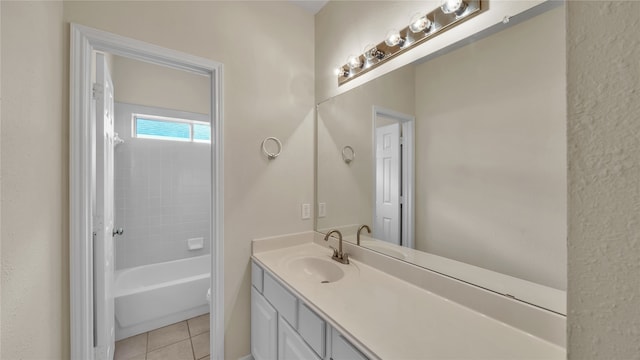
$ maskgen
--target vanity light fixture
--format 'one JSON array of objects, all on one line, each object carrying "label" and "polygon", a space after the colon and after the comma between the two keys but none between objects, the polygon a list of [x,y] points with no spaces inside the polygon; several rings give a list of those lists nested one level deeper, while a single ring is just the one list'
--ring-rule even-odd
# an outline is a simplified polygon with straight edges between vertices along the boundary
[{"label": "vanity light fixture", "polygon": [[363,54],[349,56],[346,64],[336,69],[335,73],[338,79],[338,85],[342,85],[402,53],[407,51],[454,26],[479,14],[484,10],[482,5],[488,0],[443,0],[440,6],[428,13],[416,13],[412,18],[408,26],[400,30],[390,30],[382,43],[367,45],[364,49]]},{"label": "vanity light fixture", "polygon": [[442,12],[445,14],[449,14],[453,13],[457,16],[461,16],[463,14],[467,7],[467,3],[466,3],[462,0],[443,0],[441,7]]}]

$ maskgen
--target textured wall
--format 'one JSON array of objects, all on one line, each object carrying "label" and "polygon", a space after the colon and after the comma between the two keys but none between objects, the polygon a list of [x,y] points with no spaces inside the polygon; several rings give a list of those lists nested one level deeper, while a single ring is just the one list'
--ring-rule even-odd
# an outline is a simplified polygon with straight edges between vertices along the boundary
[{"label": "textured wall", "polygon": [[568,350],[570,359],[637,359],[640,353],[640,87],[640,2],[631,1],[591,2],[570,1],[567,5],[568,119],[569,202],[568,325]]},{"label": "textured wall", "polygon": [[62,22],[63,6],[61,2],[14,2],[2,1],[2,115],[2,160],[1,206],[2,256],[2,281],[1,327],[2,359],[64,359],[69,357],[68,215],[68,164],[67,69],[64,26]]}]

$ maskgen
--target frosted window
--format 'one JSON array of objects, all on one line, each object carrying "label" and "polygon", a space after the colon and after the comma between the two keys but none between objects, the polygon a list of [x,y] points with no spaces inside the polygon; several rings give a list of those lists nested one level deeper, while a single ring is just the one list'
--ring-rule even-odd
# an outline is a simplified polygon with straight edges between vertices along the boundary
[{"label": "frosted window", "polygon": [[191,140],[190,124],[186,123],[172,122],[139,118],[136,119],[136,137],[145,138],[159,138],[172,140],[189,141]]},{"label": "frosted window", "polygon": [[134,118],[134,137],[141,138],[193,142],[201,142],[210,143],[210,125],[206,123],[197,122],[185,119],[180,119],[153,117],[149,116],[137,115]]},{"label": "frosted window", "polygon": [[199,142],[210,142],[210,126],[207,124],[193,124],[193,140]]}]

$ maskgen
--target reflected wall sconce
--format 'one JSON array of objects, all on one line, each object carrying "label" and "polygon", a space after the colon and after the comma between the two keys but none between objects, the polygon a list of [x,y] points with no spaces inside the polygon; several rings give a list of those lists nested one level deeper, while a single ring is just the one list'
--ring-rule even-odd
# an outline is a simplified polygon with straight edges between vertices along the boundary
[{"label": "reflected wall sconce", "polygon": [[416,13],[412,17],[409,25],[401,30],[390,30],[384,40],[378,44],[370,44],[365,47],[363,54],[348,56],[346,64],[335,69],[335,74],[338,79],[338,86],[342,85],[350,81],[385,62],[411,49],[433,37],[480,13],[482,9],[482,3],[488,0],[443,0],[441,6],[428,13]]}]

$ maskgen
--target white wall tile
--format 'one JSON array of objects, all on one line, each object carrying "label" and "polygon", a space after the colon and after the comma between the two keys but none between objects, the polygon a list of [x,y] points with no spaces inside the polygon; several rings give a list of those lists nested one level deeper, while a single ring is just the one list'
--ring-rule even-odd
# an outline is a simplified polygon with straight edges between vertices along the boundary
[{"label": "white wall tile", "polygon": [[[125,142],[117,147],[115,154],[115,191],[116,227],[124,227],[124,235],[116,239],[116,269],[126,268],[196,256],[209,253],[210,229],[210,149],[209,145],[146,139],[136,139],[131,137],[131,110],[129,105],[116,104],[116,130]],[[205,245],[203,249],[189,252],[186,239],[203,236]]]}]

